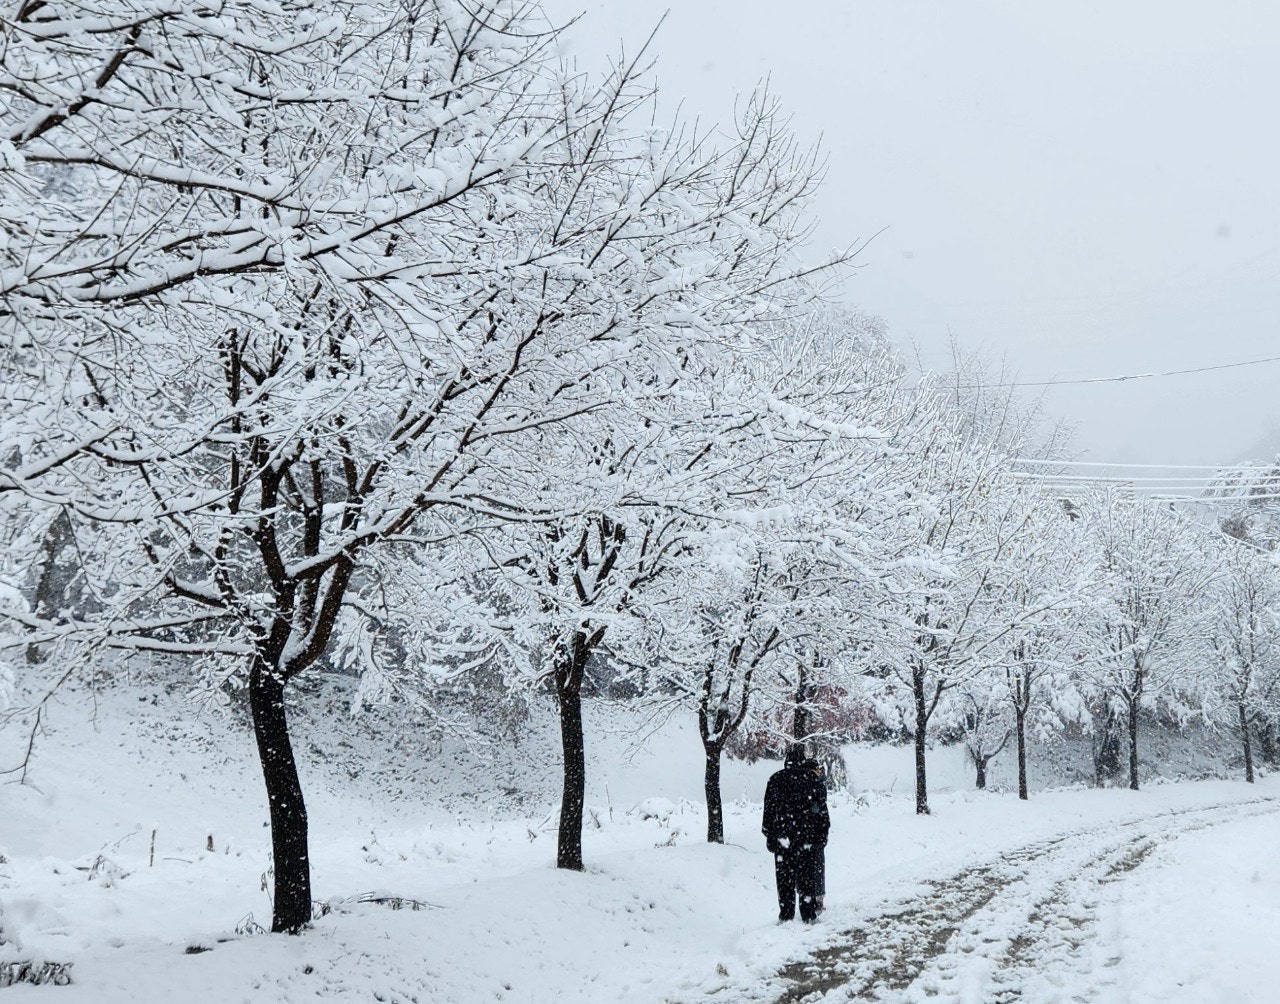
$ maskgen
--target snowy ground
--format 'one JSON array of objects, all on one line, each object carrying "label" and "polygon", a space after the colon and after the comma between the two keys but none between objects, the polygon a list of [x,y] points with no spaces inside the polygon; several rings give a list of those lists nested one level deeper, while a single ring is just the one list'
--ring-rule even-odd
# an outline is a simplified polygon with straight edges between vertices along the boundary
[{"label": "snowy ground", "polygon": [[[703,844],[696,737],[686,722],[670,721],[637,753],[601,720],[593,737],[596,762],[582,876],[553,868],[553,822],[540,802],[556,778],[530,744],[524,773],[514,759],[470,774],[463,786],[513,792],[523,811],[499,812],[479,790],[463,791],[438,766],[408,776],[388,767],[396,742],[359,752],[341,745],[359,737],[304,730],[316,896],[332,908],[299,938],[238,932],[269,919],[265,806],[248,735],[204,716],[167,723],[171,707],[144,694],[106,698],[94,728],[68,706],[39,748],[31,786],[0,786],[0,961],[44,959],[71,964],[69,987],[14,985],[6,999],[62,1002],[314,1000],[318,995],[361,1002],[1274,1001],[1280,970],[1270,939],[1280,919],[1279,785],[1272,780],[1154,785],[1141,792],[1072,790],[1039,793],[1026,805],[1001,792],[938,791],[932,817],[918,818],[900,778],[910,777],[905,749],[858,753],[856,796],[833,796],[829,907],[821,925],[776,925],[770,862],[758,833],[759,805],[740,799],[729,806],[724,848]],[[729,765],[730,797],[759,794],[769,766]],[[935,754],[935,774],[942,788],[968,777],[947,750]],[[362,893],[400,898],[402,908],[358,901]]]}]

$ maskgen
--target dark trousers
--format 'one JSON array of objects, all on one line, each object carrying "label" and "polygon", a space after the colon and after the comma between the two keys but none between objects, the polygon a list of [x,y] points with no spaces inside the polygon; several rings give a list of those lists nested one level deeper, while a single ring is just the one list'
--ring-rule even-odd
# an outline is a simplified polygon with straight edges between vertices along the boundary
[{"label": "dark trousers", "polygon": [[808,844],[791,849],[785,849],[775,854],[775,873],[779,904],[779,920],[786,921],[795,918],[797,897],[799,901],[800,918],[806,922],[815,921],[817,914],[816,898],[822,894],[821,886],[824,857],[823,849]]}]

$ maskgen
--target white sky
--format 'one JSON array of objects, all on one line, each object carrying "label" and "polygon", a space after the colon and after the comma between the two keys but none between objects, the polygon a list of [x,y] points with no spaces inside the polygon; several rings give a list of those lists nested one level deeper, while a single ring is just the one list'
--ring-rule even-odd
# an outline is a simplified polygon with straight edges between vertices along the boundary
[{"label": "white sky", "polygon": [[[685,0],[671,10],[655,44],[659,79],[668,101],[683,98],[687,112],[723,121],[732,115],[733,98],[767,74],[804,140],[821,138],[831,164],[817,207],[819,248],[855,243],[883,228],[848,287],[848,301],[884,318],[899,345],[918,344],[927,364],[944,365],[948,329],[965,348],[986,350],[1028,380],[1089,377],[1185,368],[1280,354],[1280,6],[1258,0],[1119,0],[1112,2],[853,0]],[[1213,463],[1237,460],[1265,437],[1280,450],[1280,362],[1212,374],[1054,390],[1045,398],[1052,412],[1080,422],[1079,443],[1090,459],[1156,463]],[[568,47],[588,67],[625,39],[630,50],[641,43],[664,9],[633,0],[548,0],[548,11],[557,21],[585,11]]]}]

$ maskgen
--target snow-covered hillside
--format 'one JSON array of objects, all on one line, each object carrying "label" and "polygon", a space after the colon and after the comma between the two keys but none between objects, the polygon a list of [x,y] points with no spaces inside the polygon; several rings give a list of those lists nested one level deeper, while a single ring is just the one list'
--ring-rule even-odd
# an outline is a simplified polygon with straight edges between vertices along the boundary
[{"label": "snow-covered hillside", "polygon": [[[1071,988],[1091,987],[1101,973],[1132,1000],[1246,1000],[1271,971],[1262,932],[1274,919],[1280,871],[1269,814],[1280,785],[1215,782],[1155,785],[1141,792],[1078,790],[1038,793],[1029,804],[999,792],[939,791],[932,817],[915,816],[908,783],[894,783],[895,759],[909,779],[909,749],[851,753],[858,791],[833,795],[828,912],[816,928],[776,926],[771,863],[759,835],[759,797],[771,765],[726,764],[727,845],[706,845],[696,732],[689,721],[671,720],[643,728],[619,706],[588,705],[591,760],[585,875],[554,869],[554,798],[558,767],[537,735],[483,763],[471,756],[331,713],[297,723],[309,803],[318,920],[299,937],[264,935],[255,928],[270,916],[267,815],[250,735],[236,714],[210,715],[160,690],[106,690],[96,700],[63,698],[38,741],[28,783],[4,785],[0,844],[4,939],[0,960],[70,963],[68,987],[14,986],[6,992],[16,1000],[56,997],[60,1001],[300,1001],[329,996],[364,1001],[467,1002],[781,1000],[802,970],[789,965],[844,943],[870,919],[947,898],[947,880],[995,863],[991,904],[955,921],[950,938],[1006,947],[1028,928],[1045,889],[1143,838],[1146,859],[1119,882],[1086,885],[1072,894],[1090,952],[1071,965]],[[901,1000],[936,982],[940,999],[977,1000],[998,967],[983,953],[957,949],[905,972],[920,985]],[[1215,885],[1214,937],[1185,944],[1206,883]],[[940,786],[968,779],[957,754],[940,750],[934,756]],[[1002,854],[1070,833],[1077,837],[1005,860]],[[1229,943],[1231,969],[1214,970],[1210,948]],[[1177,977],[1194,971],[1196,992],[1178,996]],[[23,737],[8,730],[6,757]]]}]

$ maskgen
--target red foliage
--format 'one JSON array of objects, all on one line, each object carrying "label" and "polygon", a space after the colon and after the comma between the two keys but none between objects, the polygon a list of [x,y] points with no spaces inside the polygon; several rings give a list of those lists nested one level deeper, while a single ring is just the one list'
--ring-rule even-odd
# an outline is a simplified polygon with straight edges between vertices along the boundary
[{"label": "red foliage", "polygon": [[[866,737],[868,733],[884,727],[871,706],[860,700],[852,699],[844,689],[830,685],[823,685],[815,688],[805,705],[807,719],[806,738],[809,754],[822,759],[826,752],[835,750],[847,743]],[[751,763],[761,759],[781,759],[792,741],[796,707],[792,702],[774,706],[754,728],[740,730],[730,737],[725,749],[728,756]]]}]

